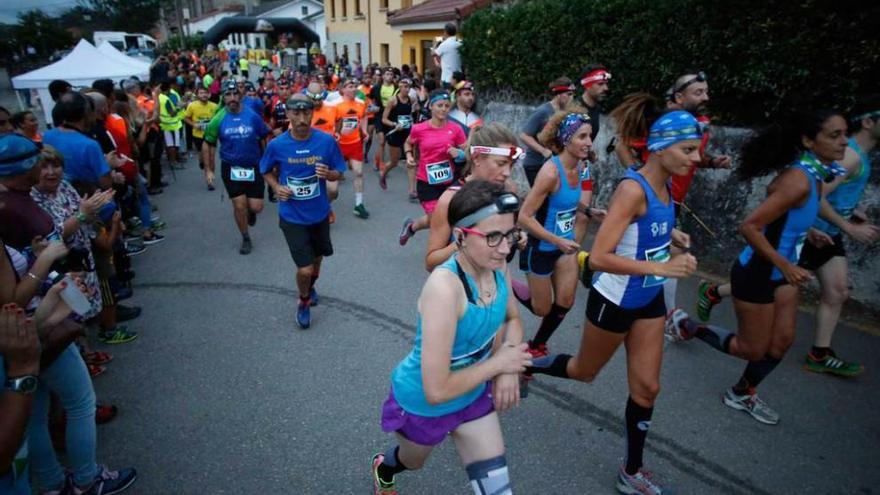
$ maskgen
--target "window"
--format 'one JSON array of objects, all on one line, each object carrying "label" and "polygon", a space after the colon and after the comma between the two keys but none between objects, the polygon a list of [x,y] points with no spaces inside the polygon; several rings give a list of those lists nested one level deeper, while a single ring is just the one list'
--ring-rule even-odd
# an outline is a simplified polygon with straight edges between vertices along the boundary
[{"label": "window", "polygon": [[390,45],[384,43],[380,45],[380,63],[384,66],[389,65],[389,59]]},{"label": "window", "polygon": [[362,55],[362,47],[361,43],[357,42],[356,45],[355,60],[363,60]]},{"label": "window", "polygon": [[379,9],[382,10],[387,10],[388,8],[388,0],[379,0]]},{"label": "window", "polygon": [[341,4],[342,6],[342,16],[343,18],[347,18],[348,14],[347,13],[347,0],[342,0]]},{"label": "window", "polygon": [[308,6],[302,6],[301,9],[301,15],[303,16],[307,16],[308,14]]},{"label": "window", "polygon": [[336,18],[336,0],[330,0],[331,14],[331,18]]},{"label": "window", "polygon": [[355,16],[363,16],[363,13],[361,8],[361,4],[360,0],[354,0],[355,4]]},{"label": "window", "polygon": [[416,50],[414,47],[410,47],[409,62],[410,65],[415,65],[416,63]]}]

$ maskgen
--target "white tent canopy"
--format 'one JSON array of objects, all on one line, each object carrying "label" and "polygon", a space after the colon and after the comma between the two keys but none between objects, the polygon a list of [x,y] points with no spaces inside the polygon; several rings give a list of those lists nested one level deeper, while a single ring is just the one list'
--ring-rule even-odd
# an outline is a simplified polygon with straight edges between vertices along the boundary
[{"label": "white tent canopy", "polygon": [[46,122],[51,123],[51,111],[54,105],[48,91],[48,86],[51,81],[58,79],[65,80],[75,87],[89,86],[97,79],[110,79],[116,82],[132,76],[136,76],[145,81],[149,74],[149,67],[137,61],[123,61],[112,58],[99,50],[85,40],[80,40],[71,53],[54,63],[24,74],[12,78],[12,84],[15,89],[37,89],[44,111]]},{"label": "white tent canopy", "polygon": [[124,63],[138,67],[142,67],[148,70],[151,64],[148,62],[126,55],[120,51],[108,41],[104,40],[97,46],[97,50],[115,60],[119,61],[120,63]]}]

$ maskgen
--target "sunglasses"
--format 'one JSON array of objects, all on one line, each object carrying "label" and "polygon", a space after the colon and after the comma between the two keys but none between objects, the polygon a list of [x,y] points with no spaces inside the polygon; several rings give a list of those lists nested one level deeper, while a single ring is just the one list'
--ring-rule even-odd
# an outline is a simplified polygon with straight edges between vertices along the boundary
[{"label": "sunglasses", "polygon": [[494,231],[485,233],[474,228],[462,227],[461,230],[469,234],[473,234],[485,238],[487,245],[493,248],[499,246],[502,240],[507,240],[509,246],[515,244],[519,241],[521,234],[521,229],[515,227],[507,232]]}]

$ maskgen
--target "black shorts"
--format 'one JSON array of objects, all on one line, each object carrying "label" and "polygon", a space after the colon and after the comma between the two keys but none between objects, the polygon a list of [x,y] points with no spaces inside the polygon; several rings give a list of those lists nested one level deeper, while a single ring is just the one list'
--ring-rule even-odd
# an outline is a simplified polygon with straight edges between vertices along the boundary
[{"label": "black shorts", "polygon": [[409,128],[405,130],[399,130],[389,135],[386,135],[386,143],[390,146],[398,148],[402,148],[405,142],[409,135],[410,131]]},{"label": "black shorts", "polygon": [[315,257],[330,256],[334,253],[330,237],[329,217],[320,222],[310,225],[304,225],[291,223],[279,218],[279,224],[289,248],[290,253],[295,264],[299,269],[314,264]]},{"label": "black shorts", "polygon": [[776,288],[789,284],[784,278],[780,280],[771,280],[767,273],[741,265],[739,261],[735,261],[731,269],[730,275],[731,293],[733,297],[743,301],[758,304],[772,304],[775,299],[775,292]]},{"label": "black shorts", "polygon": [[429,184],[420,180],[417,180],[417,186],[416,190],[418,199],[421,202],[437,201],[446,190],[449,187],[454,184],[454,180],[447,183],[434,185]]},{"label": "black shorts", "polygon": [[520,254],[520,260],[519,265],[521,270],[526,273],[541,277],[548,277],[553,273],[556,261],[564,254],[561,250],[545,251],[539,250],[536,243],[529,242],[526,247]]},{"label": "black shorts", "polygon": [[221,162],[221,174],[224,185],[230,198],[235,198],[243,195],[250,199],[264,199],[264,180],[259,171],[258,166],[236,166],[236,168],[247,169],[253,170],[253,180],[232,180],[232,165],[227,162]]},{"label": "black shorts", "polygon": [[839,233],[831,238],[835,244],[822,247],[817,247],[808,241],[805,241],[801,252],[798,264],[799,266],[808,270],[814,271],[822,266],[835,256],[846,257],[846,253],[843,241],[842,234]]},{"label": "black shorts", "polygon": [[199,137],[193,136],[192,138],[195,151],[198,153],[199,160],[201,163],[202,159],[202,155],[201,153],[204,141],[203,137]]},{"label": "black shorts", "polygon": [[666,308],[663,291],[659,290],[658,295],[643,307],[626,309],[615,304],[602,295],[598,290],[592,289],[589,294],[586,310],[586,316],[589,322],[601,329],[615,333],[627,333],[636,320],[666,317]]}]

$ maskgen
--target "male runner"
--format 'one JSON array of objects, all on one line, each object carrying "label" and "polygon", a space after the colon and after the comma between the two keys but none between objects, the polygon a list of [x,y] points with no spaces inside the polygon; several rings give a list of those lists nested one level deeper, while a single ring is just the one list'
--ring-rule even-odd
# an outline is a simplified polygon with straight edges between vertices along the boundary
[{"label": "male runner", "polygon": [[554,154],[551,150],[541,145],[537,140],[537,136],[547,123],[549,119],[554,113],[563,109],[573,98],[575,87],[571,80],[564,76],[556,79],[549,84],[549,90],[552,96],[551,100],[537,107],[524,125],[519,135],[520,140],[526,145],[526,153],[522,163],[525,174],[530,186],[532,186],[539,170],[543,165]]},{"label": "male runner", "polygon": [[394,81],[395,76],[394,71],[390,66],[383,70],[381,84],[374,84],[371,90],[370,97],[373,102],[378,108],[376,112],[375,126],[377,138],[377,148],[375,156],[374,170],[381,170],[384,166],[384,149],[386,128],[381,120],[384,110],[391,98],[397,94],[398,89]]},{"label": "male runner", "polygon": [[[605,100],[609,89],[608,82],[612,76],[602,64],[589,64],[583,69],[580,83],[584,90],[581,98],[581,102],[586,108],[590,117],[592,128],[591,140],[595,141],[596,137],[599,132],[602,109],[601,102]],[[590,161],[595,161],[595,151],[591,151],[591,157]]]},{"label": "male runner", "polygon": [[224,185],[233,204],[235,221],[242,236],[240,254],[247,255],[252,251],[252,243],[247,227],[256,224],[256,215],[263,210],[263,177],[256,172],[269,130],[260,116],[241,105],[240,96],[234,81],[230,80],[224,86],[224,100],[225,108],[216,115],[208,125],[205,134],[205,141],[208,145],[203,151],[203,160],[210,170],[214,170],[215,151],[218,141],[220,145],[221,172]]},{"label": "male runner", "polygon": [[449,118],[462,126],[466,136],[469,135],[470,131],[475,127],[483,124],[483,120],[474,110],[476,97],[474,84],[469,81],[463,81],[461,85],[454,91],[455,103],[455,108],[449,112]]},{"label": "male runner", "polygon": [[370,216],[363,203],[363,141],[370,138],[367,133],[366,106],[364,102],[354,99],[357,88],[356,82],[350,78],[343,81],[342,92],[342,101],[336,105],[338,143],[344,158],[347,162],[349,167],[354,173],[354,179],[353,183],[355,194],[355,200],[354,215],[365,220]]},{"label": "male runner", "polygon": [[260,171],[279,200],[279,224],[297,268],[296,281],[299,293],[299,301],[296,318],[299,327],[306,330],[310,325],[310,306],[318,304],[318,298],[314,283],[318,278],[323,257],[333,255],[329,226],[330,201],[327,191],[327,181],[338,181],[343,175],[345,163],[333,136],[311,129],[314,102],[303,94],[293,95],[287,102],[288,118],[291,124],[290,130],[270,142],[260,163]]},{"label": "male runner", "polygon": [[209,101],[210,92],[205,88],[200,86],[196,90],[197,100],[189,104],[186,110],[184,121],[193,128],[193,137],[195,148],[199,153],[199,167],[204,170],[205,178],[208,190],[213,192],[214,188],[214,170],[206,168],[204,162],[201,151],[203,146],[204,136],[206,127],[217,111],[218,107],[216,103]]}]

